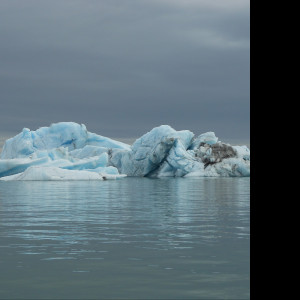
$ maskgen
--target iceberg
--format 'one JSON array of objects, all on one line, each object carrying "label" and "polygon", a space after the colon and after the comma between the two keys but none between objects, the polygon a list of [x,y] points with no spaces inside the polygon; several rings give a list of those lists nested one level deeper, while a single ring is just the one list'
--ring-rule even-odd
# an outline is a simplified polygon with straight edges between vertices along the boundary
[{"label": "iceberg", "polygon": [[49,150],[61,147],[65,147],[69,150],[81,149],[87,145],[91,145],[100,147],[111,148],[128,149],[131,147],[124,143],[92,133],[88,132],[84,124],[79,125],[79,124],[71,122],[61,122],[59,123],[53,124],[49,127],[42,127],[35,131],[31,131],[27,128],[24,128],[22,132],[16,136],[6,141],[1,154],[0,159],[8,159],[26,157],[32,154],[38,150]]},{"label": "iceberg", "polygon": [[139,138],[131,145],[126,144],[94,133],[88,132],[85,125],[72,122],[62,122],[40,128],[35,131],[25,128],[16,136],[6,140],[0,158],[0,180],[4,181],[13,180],[97,180],[122,178],[126,176],[135,176],[156,178],[167,177],[198,177],[221,176],[250,176],[250,149],[246,146],[233,146],[219,141],[214,132],[203,133],[198,136],[188,130],[177,131],[168,125],[162,125],[154,128]]},{"label": "iceberg", "polygon": [[62,181],[69,180],[67,181],[80,180],[103,180],[114,179],[121,178],[127,175],[119,175],[103,174],[96,172],[91,172],[84,170],[77,171],[73,170],[67,170],[56,167],[35,166],[31,166],[23,172],[19,174],[4,177],[0,179],[0,180],[5,181]]},{"label": "iceberg", "polygon": [[213,132],[207,132],[196,137],[192,132],[187,130],[177,131],[167,125],[163,125],[153,129],[135,141],[130,150],[113,150],[110,156],[110,164],[116,167],[122,173],[132,176],[143,176],[155,178],[166,177],[178,177],[201,176],[205,177],[218,176],[250,176],[250,150],[245,146],[233,146],[220,142]]},{"label": "iceberg", "polygon": [[183,131],[177,131],[167,125],[162,125],[153,129],[135,141],[130,150],[113,151],[110,160],[112,165],[116,166],[121,172],[130,176],[146,176],[159,167],[169,154],[170,150],[174,147],[174,143],[179,139],[185,150],[189,146],[195,134],[187,130]]}]

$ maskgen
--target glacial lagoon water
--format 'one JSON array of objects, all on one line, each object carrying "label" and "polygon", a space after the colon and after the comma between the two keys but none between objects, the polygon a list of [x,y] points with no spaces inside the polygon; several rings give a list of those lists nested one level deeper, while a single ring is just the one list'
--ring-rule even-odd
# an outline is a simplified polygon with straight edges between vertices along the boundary
[{"label": "glacial lagoon water", "polygon": [[129,299],[250,299],[250,200],[250,178],[172,178],[164,179],[126,178],[121,180],[97,182],[0,182],[0,298],[11,299],[94,299],[124,298]]}]

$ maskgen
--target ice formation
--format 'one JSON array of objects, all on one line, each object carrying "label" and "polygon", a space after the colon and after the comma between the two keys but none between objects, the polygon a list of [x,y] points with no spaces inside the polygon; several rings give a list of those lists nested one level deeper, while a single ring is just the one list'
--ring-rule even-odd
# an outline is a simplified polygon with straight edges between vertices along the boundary
[{"label": "ice formation", "polygon": [[100,180],[115,179],[126,176],[124,175],[115,174],[115,175],[98,172],[92,172],[88,170],[71,170],[63,169],[58,167],[36,166],[31,166],[21,173],[9,176],[4,177],[0,180],[9,181],[13,180],[18,181],[60,181],[69,180],[67,181],[76,180]]},{"label": "ice formation", "polygon": [[63,122],[54,124],[49,127],[42,127],[35,131],[31,131],[27,128],[24,128],[22,132],[16,136],[6,141],[0,157],[0,159],[9,159],[27,157],[39,150],[52,150],[60,147],[64,147],[71,151],[77,149],[81,149],[87,145],[100,147],[111,148],[130,149],[129,145],[92,133],[88,132],[84,124],[80,125],[72,122]]},{"label": "ice formation", "polygon": [[55,123],[48,127],[42,127],[35,131],[24,128],[22,132],[5,142],[0,158],[0,180],[92,180],[115,179],[127,176],[143,176],[155,178],[165,177],[218,176],[250,176],[250,150],[245,146],[233,146],[220,142],[213,132],[209,132],[196,136],[189,130],[178,131],[167,125],[162,125],[153,129],[135,141],[132,146],[112,139],[88,132],[85,126],[70,122]]}]

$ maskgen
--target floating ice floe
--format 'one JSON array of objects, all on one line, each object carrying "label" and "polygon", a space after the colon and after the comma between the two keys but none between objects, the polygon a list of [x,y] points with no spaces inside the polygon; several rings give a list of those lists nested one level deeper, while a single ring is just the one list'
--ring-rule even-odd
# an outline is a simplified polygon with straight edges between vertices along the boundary
[{"label": "floating ice floe", "polygon": [[5,142],[0,158],[0,180],[92,180],[115,179],[127,176],[142,176],[156,178],[164,177],[219,176],[250,176],[250,150],[245,146],[233,146],[220,142],[213,132],[209,132],[202,134],[197,137],[189,130],[177,131],[167,125],[162,125],[153,129],[135,141],[132,146],[112,139],[88,132],[85,126],[70,122],[62,122],[33,131],[26,128],[19,134]]},{"label": "floating ice floe", "polygon": [[36,166],[32,166],[21,173],[1,178],[1,180],[6,181],[57,181],[88,180],[107,180],[121,178],[127,175],[112,174],[108,174],[103,172],[93,172],[86,170],[70,170],[62,169],[58,167]]}]

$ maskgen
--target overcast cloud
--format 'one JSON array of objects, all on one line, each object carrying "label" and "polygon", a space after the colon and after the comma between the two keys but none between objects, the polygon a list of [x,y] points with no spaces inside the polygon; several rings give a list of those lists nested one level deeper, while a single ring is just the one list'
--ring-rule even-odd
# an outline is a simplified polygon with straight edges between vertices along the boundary
[{"label": "overcast cloud", "polygon": [[126,137],[139,136],[160,124],[168,124],[178,130],[189,129],[196,134],[214,130],[218,138],[249,139],[249,26],[249,0],[60,0],[43,1],[39,0],[0,0],[0,132],[18,132],[27,127],[33,130],[60,121],[73,121],[86,124],[89,131],[112,137]]}]

